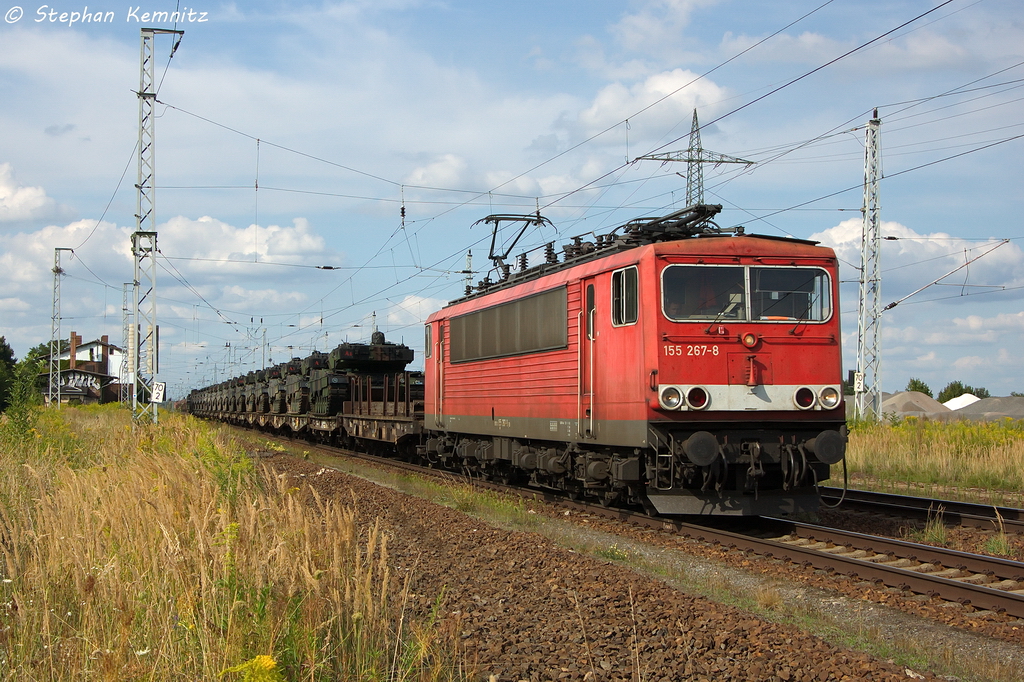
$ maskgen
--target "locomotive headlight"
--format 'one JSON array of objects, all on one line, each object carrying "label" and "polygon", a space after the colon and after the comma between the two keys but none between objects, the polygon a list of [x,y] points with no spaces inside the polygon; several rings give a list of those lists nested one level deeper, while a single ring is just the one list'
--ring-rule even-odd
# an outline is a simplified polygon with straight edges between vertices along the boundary
[{"label": "locomotive headlight", "polygon": [[819,393],[819,400],[822,406],[827,409],[834,409],[839,403],[841,397],[838,390],[833,387],[824,387]]},{"label": "locomotive headlight", "polygon": [[796,390],[793,398],[796,405],[799,409],[804,410],[810,409],[814,406],[816,399],[814,391],[807,387],[801,387]]},{"label": "locomotive headlight", "polygon": [[660,395],[662,405],[669,409],[678,409],[683,400],[681,392],[676,387],[669,387],[663,388]]},{"label": "locomotive headlight", "polygon": [[758,340],[756,335],[748,332],[742,336],[741,341],[744,346],[748,348],[752,348],[756,345]]},{"label": "locomotive headlight", "polygon": [[694,410],[701,410],[707,408],[709,404],[709,396],[706,390],[702,387],[693,387],[687,392],[686,399],[687,405]]}]

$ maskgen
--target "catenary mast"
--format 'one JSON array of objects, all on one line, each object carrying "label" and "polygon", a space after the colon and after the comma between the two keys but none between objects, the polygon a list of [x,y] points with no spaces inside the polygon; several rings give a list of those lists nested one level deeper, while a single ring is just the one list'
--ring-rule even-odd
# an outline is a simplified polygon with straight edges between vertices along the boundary
[{"label": "catenary mast", "polygon": [[856,402],[856,416],[860,419],[878,419],[881,403],[880,372],[881,320],[880,229],[880,205],[879,184],[882,176],[881,163],[880,132],[881,122],[876,108],[866,130],[865,139],[864,190],[862,211],[863,219],[861,254],[861,270],[859,284],[858,351],[854,387]]},{"label": "catenary mast", "polygon": [[158,414],[153,394],[159,369],[158,348],[159,344],[156,305],[156,260],[157,250],[155,176],[155,107],[156,99],[154,42],[156,35],[167,34],[176,36],[176,41],[171,51],[173,57],[184,31],[142,27],[140,51],[139,122],[136,230],[131,237],[134,266],[133,309],[129,357],[132,386],[132,407],[134,420],[138,422],[157,422]]}]

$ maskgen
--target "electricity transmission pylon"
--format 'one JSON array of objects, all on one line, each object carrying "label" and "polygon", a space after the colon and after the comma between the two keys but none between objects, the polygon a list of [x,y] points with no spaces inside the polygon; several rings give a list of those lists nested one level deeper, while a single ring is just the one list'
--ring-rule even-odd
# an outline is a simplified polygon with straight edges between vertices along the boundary
[{"label": "electricity transmission pylon", "polygon": [[753,165],[754,162],[723,154],[706,150],[702,148],[700,137],[700,129],[696,109],[694,109],[689,143],[689,147],[685,150],[640,156],[638,159],[683,162],[687,162],[686,185],[686,205],[691,206],[704,203],[703,164],[713,164],[717,166],[723,164],[736,164]]},{"label": "electricity transmission pylon", "polygon": [[859,290],[858,343],[857,369],[854,382],[856,417],[860,419],[876,419],[880,417],[881,398],[880,375],[881,315],[880,234],[880,203],[879,186],[882,175],[881,162],[880,131],[881,122],[876,108],[866,129],[865,140],[864,185],[862,212],[863,220]]}]

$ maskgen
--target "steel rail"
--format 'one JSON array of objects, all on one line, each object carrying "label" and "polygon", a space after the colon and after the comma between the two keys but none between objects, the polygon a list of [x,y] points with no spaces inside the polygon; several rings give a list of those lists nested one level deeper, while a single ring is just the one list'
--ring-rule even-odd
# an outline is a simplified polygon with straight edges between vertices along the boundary
[{"label": "steel rail", "polygon": [[[762,526],[757,535],[741,533],[665,517],[654,517],[639,512],[569,500],[556,492],[505,485],[466,476],[457,472],[427,468],[396,460],[304,441],[305,446],[336,456],[341,455],[441,478],[462,480],[484,488],[544,501],[617,521],[661,530],[699,541],[722,545],[727,548],[791,562],[810,567],[971,606],[1024,618],[1024,563],[814,525],[764,517],[773,537],[761,537],[767,530]],[[976,576],[997,577],[1004,583],[1015,582],[1020,589],[1013,591],[922,572],[920,566],[892,565],[916,562],[972,572]],[[811,540],[813,544],[794,544],[784,541],[779,533]],[[844,554],[843,547],[853,550]]]},{"label": "steel rail", "polygon": [[844,498],[842,489],[822,487],[820,493],[823,500],[832,504],[842,499],[841,509],[884,513],[905,518],[940,518],[945,522],[952,522],[959,526],[1018,533],[1024,533],[1024,510],[1015,508],[901,495],[858,490],[847,490]]}]

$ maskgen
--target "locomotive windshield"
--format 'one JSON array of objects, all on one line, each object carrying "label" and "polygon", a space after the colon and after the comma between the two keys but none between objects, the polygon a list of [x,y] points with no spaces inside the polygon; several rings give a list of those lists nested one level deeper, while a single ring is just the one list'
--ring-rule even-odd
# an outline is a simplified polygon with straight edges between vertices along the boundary
[{"label": "locomotive windshield", "polygon": [[676,321],[725,319],[746,320],[745,291],[745,272],[743,267],[730,267],[674,265],[666,268],[663,273],[663,309],[668,318]]},{"label": "locomotive windshield", "polygon": [[819,268],[805,267],[758,267],[691,265],[669,265],[662,272],[662,302],[664,315],[672,321],[720,321],[735,320],[824,322],[830,315],[830,290],[828,273]]},{"label": "locomotive windshield", "polygon": [[754,320],[793,320],[824,321],[829,315],[827,288],[828,280],[826,272],[816,268],[751,268],[750,273],[753,286],[753,294],[751,298],[752,316]]}]

